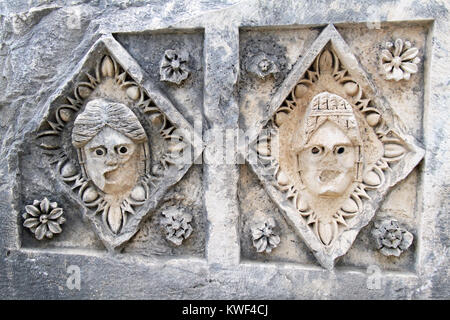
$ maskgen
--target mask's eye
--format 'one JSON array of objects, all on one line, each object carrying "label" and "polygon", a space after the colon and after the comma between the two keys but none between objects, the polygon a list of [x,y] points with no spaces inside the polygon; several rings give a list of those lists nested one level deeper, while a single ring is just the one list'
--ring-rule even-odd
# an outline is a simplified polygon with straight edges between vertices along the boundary
[{"label": "mask's eye", "polygon": [[316,146],[315,146],[313,148],[312,146],[311,153],[314,155],[319,155],[321,153],[322,149],[320,147]]},{"label": "mask's eye", "polygon": [[122,146],[118,148],[118,153],[124,155],[122,154],[126,154],[128,152],[128,148],[126,146]]},{"label": "mask's eye", "polygon": [[336,154],[344,154],[346,150],[347,149],[343,146],[340,146],[336,148],[335,151]]},{"label": "mask's eye", "polygon": [[102,156],[106,154],[106,150],[103,148],[96,148],[94,151],[97,156]]}]

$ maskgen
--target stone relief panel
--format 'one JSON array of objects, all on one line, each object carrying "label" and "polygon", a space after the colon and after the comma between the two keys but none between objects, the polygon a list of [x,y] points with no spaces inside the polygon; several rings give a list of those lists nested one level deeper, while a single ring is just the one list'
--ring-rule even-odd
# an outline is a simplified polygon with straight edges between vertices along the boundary
[{"label": "stone relief panel", "polygon": [[314,42],[304,57],[300,60],[275,94],[268,96],[266,119],[256,123],[253,129],[248,130],[248,137],[253,143],[248,154],[247,160],[268,193],[292,228],[304,241],[322,266],[332,269],[335,259],[344,255],[351,247],[359,231],[370,222],[387,191],[411,172],[425,154],[418,141],[413,137],[389,104],[376,94],[376,90],[339,33],[333,26],[328,26]]},{"label": "stone relief panel", "polygon": [[[48,111],[33,138],[41,152],[43,167],[51,173],[46,181],[56,180],[55,186],[45,192],[57,193],[56,197],[71,198],[68,202],[61,201],[62,206],[71,203],[73,207],[68,205],[68,215],[78,210],[85,222],[89,221],[94,232],[108,250],[121,250],[126,243],[141,227],[146,218],[156,210],[167,191],[182,179],[202,150],[201,138],[167,98],[153,84],[135,61],[112,36],[105,36],[96,42],[74,73],[74,77],[50,98]],[[102,247],[94,237],[87,247]],[[21,190],[21,194],[26,194],[26,190]],[[90,231],[82,230],[83,234]]]},{"label": "stone relief panel", "polygon": [[[65,4],[46,1],[0,2],[0,29],[0,142],[0,297],[26,299],[45,297],[49,299],[174,299],[306,299],[437,299],[449,297],[447,204],[448,136],[446,103],[449,99],[448,46],[448,6],[445,2],[407,1],[360,2],[356,5],[332,1],[208,1],[179,3],[171,0],[148,4],[135,0],[119,1],[74,1]],[[197,150],[188,161],[180,161],[189,149]],[[209,163],[224,154],[226,163]],[[202,159],[202,135],[207,151]]]}]

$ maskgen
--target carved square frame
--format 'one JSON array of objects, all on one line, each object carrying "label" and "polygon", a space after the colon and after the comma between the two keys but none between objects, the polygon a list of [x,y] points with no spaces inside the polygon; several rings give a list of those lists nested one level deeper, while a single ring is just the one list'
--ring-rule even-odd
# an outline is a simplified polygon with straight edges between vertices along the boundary
[{"label": "carved square frame", "polygon": [[[68,193],[83,209],[81,215],[86,216],[91,223],[95,232],[109,251],[120,250],[124,245],[139,229],[145,217],[151,214],[157,207],[159,202],[168,189],[181,180],[197,158],[201,156],[204,147],[201,136],[180,113],[171,102],[152,82],[150,78],[134,59],[110,33],[99,38],[78,65],[72,75],[48,100],[45,107],[46,113],[36,132],[36,141],[46,155],[50,156],[49,161],[56,169],[64,182]],[[86,189],[91,188],[89,181],[84,178],[81,172],[77,172],[69,180],[61,175],[65,165],[70,160],[61,145],[49,144],[43,141],[44,137],[58,137],[66,124],[74,120],[72,116],[64,115],[61,109],[74,113],[79,112],[84,105],[85,95],[94,90],[101,78],[101,72],[115,72],[115,81],[124,89],[132,87],[134,91],[127,92],[129,97],[136,95],[132,100],[137,100],[135,105],[148,117],[148,121],[158,120],[161,126],[159,131],[163,139],[170,140],[182,141],[183,146],[182,150],[189,149],[188,157],[189,161],[179,163],[171,157],[170,152],[163,155],[164,161],[159,162],[164,169],[156,175],[151,173],[144,178],[144,185],[152,184],[154,191],[149,194],[146,186],[147,197],[136,210],[130,206],[132,214],[127,223],[117,235],[113,234],[98,217],[98,213],[101,209],[101,204],[95,203],[89,206],[83,201],[83,193]],[[114,70],[102,71],[101,61],[109,57]],[[85,72],[85,66],[94,60],[98,61],[97,67],[93,73]],[[60,104],[61,96],[65,96],[66,104]],[[73,97],[67,96],[65,92],[73,92]],[[175,144],[173,153],[180,152]],[[79,82],[80,76],[85,80]]]},{"label": "carved square frame", "polygon": [[[390,189],[409,174],[423,158],[424,150],[421,145],[413,136],[409,134],[399,118],[385,100],[381,98],[375,87],[369,80],[362,68],[346,43],[334,26],[330,24],[322,32],[299,62],[295,65],[269,103],[267,109],[265,119],[252,129],[246,138],[250,143],[249,151],[241,150],[250,166],[262,183],[268,194],[280,209],[288,222],[304,241],[322,266],[328,269],[332,269],[337,258],[346,254],[351,247],[361,229],[372,220],[383,198]],[[267,142],[271,139],[265,132],[277,134],[277,113],[284,113],[297,107],[295,100],[295,91],[298,84],[313,82],[318,75],[318,69],[314,70],[314,64],[318,65],[320,56],[329,45],[336,57],[345,68],[346,72],[342,70],[336,70],[335,80],[343,84],[346,77],[357,83],[361,92],[353,108],[364,114],[375,113],[379,115],[381,119],[373,127],[382,133],[378,136],[384,147],[390,143],[401,144],[404,149],[402,156],[389,159],[386,155],[381,158],[375,170],[383,175],[381,183],[375,188],[357,188],[356,193],[359,211],[352,219],[351,225],[337,236],[336,240],[327,246],[323,244],[309,226],[311,222],[311,216],[301,214],[295,203],[299,192],[288,182],[283,181],[280,185],[280,180],[286,180],[286,175],[281,179],[279,163],[267,153]],[[338,218],[345,224],[345,219],[342,215]]]}]

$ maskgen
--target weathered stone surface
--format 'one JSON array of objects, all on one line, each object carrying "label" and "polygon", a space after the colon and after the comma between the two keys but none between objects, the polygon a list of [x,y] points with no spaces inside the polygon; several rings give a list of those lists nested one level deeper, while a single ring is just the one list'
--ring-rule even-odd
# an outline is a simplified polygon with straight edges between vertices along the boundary
[{"label": "weathered stone surface", "polygon": [[[3,1],[0,5],[0,299],[140,298],[153,299],[334,299],[446,299],[450,298],[449,265],[449,111],[449,5],[439,1],[274,1],[270,0],[226,1]],[[137,152],[119,162],[120,179],[109,185],[106,163],[94,159],[99,146],[116,158],[130,150]],[[35,223],[47,224],[49,214],[62,207],[64,221],[46,232]],[[377,221],[396,221],[400,230],[377,232]],[[139,138],[132,140],[113,119],[122,118]],[[262,134],[265,128],[277,132],[279,144],[272,145]],[[194,151],[188,162],[177,162],[177,155],[188,146]],[[105,106],[100,113],[91,112],[87,102]],[[310,165],[323,153],[327,165]],[[78,285],[72,286],[73,270],[80,270]],[[339,148],[356,151],[341,160]],[[113,102],[118,104],[112,120],[107,117]],[[92,124],[96,133],[83,140]]]}]

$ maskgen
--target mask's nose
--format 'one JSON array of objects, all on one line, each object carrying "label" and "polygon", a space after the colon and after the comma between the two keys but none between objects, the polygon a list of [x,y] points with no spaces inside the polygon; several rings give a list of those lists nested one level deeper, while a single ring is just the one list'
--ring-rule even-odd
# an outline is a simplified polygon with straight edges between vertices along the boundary
[{"label": "mask's nose", "polygon": [[333,155],[333,151],[327,148],[325,148],[323,157],[322,158],[320,162],[323,167],[334,166],[338,165],[337,164],[337,160],[334,154]]},{"label": "mask's nose", "polygon": [[107,154],[105,161],[105,165],[109,166],[113,166],[118,164],[118,160],[116,155],[112,152],[108,152],[108,156]]}]

